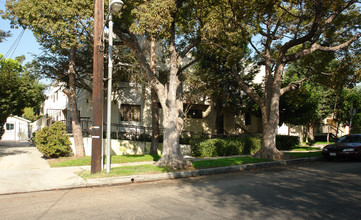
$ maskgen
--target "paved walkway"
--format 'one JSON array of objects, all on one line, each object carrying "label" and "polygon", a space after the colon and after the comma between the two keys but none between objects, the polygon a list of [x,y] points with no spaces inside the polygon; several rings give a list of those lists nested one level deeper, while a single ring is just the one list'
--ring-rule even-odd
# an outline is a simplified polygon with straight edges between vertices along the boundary
[{"label": "paved walkway", "polygon": [[[267,167],[285,165],[307,160],[315,160],[319,158],[308,158],[285,161],[280,161],[240,165],[228,167],[211,168],[207,169],[190,171],[184,171],[169,173],[127,176],[91,179],[84,180],[74,173],[86,170],[90,170],[90,166],[73,167],[51,168],[40,152],[36,148],[28,143],[8,143],[0,142],[0,194],[22,193],[27,192],[50,190],[72,188],[94,186],[108,185],[157,180],[179,178],[204,175],[214,174]],[[121,164],[112,164],[113,167],[118,166],[141,164],[149,164],[154,162],[145,162]]]},{"label": "paved walkway", "polygon": [[73,172],[83,169],[79,167],[63,168],[51,168],[46,160],[42,158],[42,154],[33,146],[28,143],[18,143],[2,142],[0,145],[0,194],[14,193],[47,190],[61,188],[67,188],[75,186],[84,185],[85,181]]}]

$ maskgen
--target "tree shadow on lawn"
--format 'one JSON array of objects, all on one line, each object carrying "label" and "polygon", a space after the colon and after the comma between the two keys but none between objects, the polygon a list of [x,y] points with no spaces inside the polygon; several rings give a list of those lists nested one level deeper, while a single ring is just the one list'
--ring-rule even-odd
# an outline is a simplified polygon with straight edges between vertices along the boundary
[{"label": "tree shadow on lawn", "polygon": [[[145,155],[121,155],[122,157],[131,158],[129,159],[141,158],[145,156]],[[149,156],[153,158],[153,161],[158,161],[161,157],[158,155],[146,155]],[[112,156],[114,156],[113,154]]]}]

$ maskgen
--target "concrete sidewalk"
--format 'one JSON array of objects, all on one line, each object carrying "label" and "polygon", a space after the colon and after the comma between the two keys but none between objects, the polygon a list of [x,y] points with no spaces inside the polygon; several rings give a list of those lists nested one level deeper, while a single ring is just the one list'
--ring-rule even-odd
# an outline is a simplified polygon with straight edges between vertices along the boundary
[{"label": "concrete sidewalk", "polygon": [[[38,150],[34,147],[28,144],[14,145],[0,143],[0,195],[4,194],[21,193],[38,191],[62,189],[109,185],[159,180],[181,178],[195,176],[208,175],[246,170],[291,164],[303,161],[310,161],[320,159],[318,158],[305,158],[293,160],[249,164],[227,167],[213,168],[198,170],[156,174],[127,176],[104,178],[89,179],[85,180],[78,176],[75,172],[90,170],[90,166],[73,167],[51,168]],[[112,164],[112,167],[119,166],[127,166],[143,164],[151,164],[155,162],[150,161],[146,162],[121,164]]]}]

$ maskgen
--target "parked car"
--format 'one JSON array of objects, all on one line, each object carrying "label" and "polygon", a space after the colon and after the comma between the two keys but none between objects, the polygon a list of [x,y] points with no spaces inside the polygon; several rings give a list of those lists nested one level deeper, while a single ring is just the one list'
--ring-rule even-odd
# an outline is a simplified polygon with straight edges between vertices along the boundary
[{"label": "parked car", "polygon": [[328,145],[323,148],[322,153],[323,157],[329,160],[331,160],[335,158],[344,158],[357,159],[361,159],[361,134],[352,134],[350,135],[346,135],[340,138],[336,143]]}]

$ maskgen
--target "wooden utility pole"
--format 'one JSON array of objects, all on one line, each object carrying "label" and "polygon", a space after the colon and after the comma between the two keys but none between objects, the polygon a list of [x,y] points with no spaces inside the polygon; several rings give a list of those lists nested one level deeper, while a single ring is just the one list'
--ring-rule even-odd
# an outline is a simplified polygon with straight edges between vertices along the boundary
[{"label": "wooden utility pole", "polygon": [[94,41],[93,64],[93,108],[92,131],[92,145],[91,168],[91,173],[96,173],[101,171],[102,167],[102,157],[103,123],[103,61],[103,56],[102,41],[100,40],[103,26],[104,8],[103,4],[103,0],[95,0],[94,15]]}]

